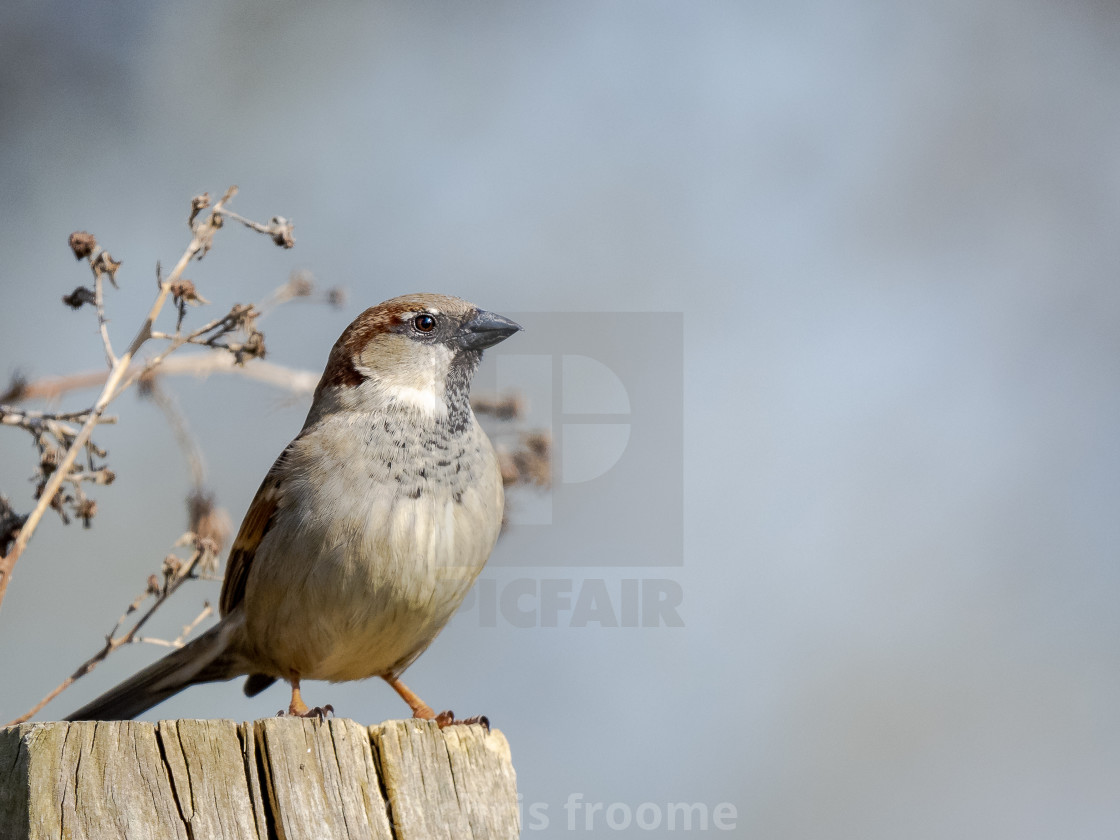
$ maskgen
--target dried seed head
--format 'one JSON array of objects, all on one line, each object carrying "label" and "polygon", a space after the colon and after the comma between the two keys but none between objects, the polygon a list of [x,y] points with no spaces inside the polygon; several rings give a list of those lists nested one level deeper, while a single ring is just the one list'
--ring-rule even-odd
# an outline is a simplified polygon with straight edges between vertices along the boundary
[{"label": "dried seed head", "polygon": [[118,287],[116,280],[116,274],[122,263],[121,261],[114,261],[110,254],[106,251],[101,251],[91,264],[94,270],[98,275],[107,274],[114,287]]},{"label": "dried seed head", "polygon": [[78,231],[71,234],[68,241],[71,249],[77,259],[80,260],[89,256],[93,253],[97,246],[96,240],[93,234],[83,231]]},{"label": "dried seed head", "polygon": [[196,490],[189,494],[187,499],[189,523],[188,527],[196,536],[199,543],[208,543],[212,548],[212,554],[219,555],[226,544],[232,531],[232,522],[227,512],[214,504],[212,495],[204,490]]},{"label": "dried seed head", "polygon": [[61,454],[57,448],[48,445],[43,449],[40,460],[40,467],[45,475],[49,475],[56,469],[62,458]]},{"label": "dried seed head", "polygon": [[211,539],[203,538],[198,538],[196,545],[196,549],[200,552],[200,556],[198,560],[198,568],[201,573],[206,574],[211,574],[217,571],[219,566],[219,548]]},{"label": "dried seed head", "polygon": [[290,277],[287,286],[288,294],[292,297],[308,297],[313,293],[315,279],[312,273],[306,270],[293,272]]},{"label": "dried seed head", "polygon": [[290,248],[294,246],[293,223],[283,217],[275,216],[270,221],[270,234],[275,244],[285,248]]},{"label": "dried seed head", "polygon": [[143,371],[140,375],[137,381],[137,392],[139,397],[144,398],[151,398],[159,386],[158,381],[158,373],[156,368],[150,368]]},{"label": "dried seed head", "polygon": [[528,448],[536,456],[545,458],[549,457],[551,449],[551,438],[547,433],[541,432],[537,432],[525,435],[525,441]]},{"label": "dried seed head", "polygon": [[233,347],[236,365],[242,365],[248,360],[254,358],[264,358],[266,355],[266,350],[263,333],[255,328],[251,329],[247,338],[243,344]]},{"label": "dried seed head", "polygon": [[19,402],[25,398],[28,388],[28,379],[22,374],[17,372],[13,374],[7,389],[2,393],[0,393],[0,404],[5,403],[14,403]]},{"label": "dried seed head", "polygon": [[83,304],[95,304],[96,300],[94,292],[87,287],[81,286],[68,295],[62,297],[62,302],[76,310],[81,308]]},{"label": "dried seed head", "polygon": [[28,516],[17,514],[11,507],[6,496],[0,495],[0,554],[7,554],[12,544],[16,539]]},{"label": "dried seed head", "polygon": [[492,416],[497,420],[508,421],[518,419],[524,415],[524,402],[520,395],[514,394],[504,397],[474,396],[471,401],[472,407],[475,413]]},{"label": "dried seed head", "polygon": [[335,286],[331,288],[327,291],[326,298],[328,304],[336,308],[341,308],[346,305],[347,299],[347,293],[344,288]]},{"label": "dried seed head", "polygon": [[510,453],[503,448],[499,450],[498,454],[502,480],[504,486],[510,486],[516,484],[520,477],[519,471],[514,459]]},{"label": "dried seed head", "polygon": [[535,432],[522,435],[521,447],[512,455],[517,468],[519,481],[533,484],[540,487],[548,487],[551,483],[551,438],[547,433]]},{"label": "dried seed head", "polygon": [[97,502],[88,498],[84,498],[79,501],[75,507],[75,515],[79,518],[83,520],[83,525],[87,528],[91,527],[92,519],[97,515]]},{"label": "dried seed head", "polygon": [[187,224],[192,225],[200,211],[210,206],[210,198],[208,193],[203,193],[202,195],[194,197],[191,202],[191,209]]},{"label": "dried seed head", "polygon": [[184,303],[193,305],[208,304],[209,301],[199,295],[193,282],[185,277],[169,285],[169,290],[173,297],[174,302],[178,305]]},{"label": "dried seed head", "polygon": [[163,562],[161,571],[165,579],[170,579],[178,576],[182,567],[182,562],[180,558],[173,554],[169,554],[165,558]]}]

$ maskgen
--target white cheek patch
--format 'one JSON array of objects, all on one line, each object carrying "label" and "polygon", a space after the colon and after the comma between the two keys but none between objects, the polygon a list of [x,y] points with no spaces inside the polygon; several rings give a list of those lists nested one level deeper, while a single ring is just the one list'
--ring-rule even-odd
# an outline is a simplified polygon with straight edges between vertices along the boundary
[{"label": "white cheek patch", "polygon": [[450,348],[440,344],[404,344],[409,339],[401,337],[380,356],[370,364],[359,357],[354,359],[354,369],[364,377],[362,384],[348,392],[344,404],[353,409],[380,410],[394,403],[422,414],[427,417],[447,417],[447,377],[455,360],[455,354]]},{"label": "white cheek patch", "polygon": [[357,364],[356,369],[368,380],[358,391],[359,395],[367,388],[371,388],[378,407],[393,403],[411,408],[427,416],[443,416],[447,414],[446,395],[446,378],[453,360],[453,354],[448,348],[438,345],[425,348],[413,357],[400,362],[393,369],[376,371],[365,365]]},{"label": "white cheek patch", "polygon": [[438,413],[446,413],[446,406],[443,399],[443,390],[442,383],[437,392],[435,385],[427,387],[417,387],[401,385],[384,384],[384,392],[389,399],[402,404],[410,406],[428,415],[434,415]]}]

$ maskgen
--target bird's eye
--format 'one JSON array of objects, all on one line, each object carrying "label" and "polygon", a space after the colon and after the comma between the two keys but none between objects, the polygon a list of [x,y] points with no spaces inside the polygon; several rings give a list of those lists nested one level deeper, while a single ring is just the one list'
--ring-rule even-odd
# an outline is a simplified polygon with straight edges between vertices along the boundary
[{"label": "bird's eye", "polygon": [[424,313],[416,316],[413,320],[413,325],[416,330],[422,333],[430,333],[435,329],[436,323],[436,319],[430,314]]}]

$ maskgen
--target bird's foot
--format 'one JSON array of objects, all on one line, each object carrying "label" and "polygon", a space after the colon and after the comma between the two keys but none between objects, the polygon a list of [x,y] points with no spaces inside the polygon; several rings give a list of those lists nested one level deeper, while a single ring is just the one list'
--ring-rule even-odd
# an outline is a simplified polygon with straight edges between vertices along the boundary
[{"label": "bird's foot", "polygon": [[324,706],[311,708],[304,706],[302,710],[294,706],[290,706],[288,710],[280,710],[277,714],[278,718],[286,716],[308,718],[317,718],[321,724],[329,716],[334,715],[334,709],[332,705],[328,704]]},{"label": "bird's foot", "polygon": [[[303,702],[300,691],[300,679],[298,673],[294,673],[289,679],[291,684],[292,690],[291,700],[286,715],[295,717],[316,718],[321,723],[330,715],[334,713],[333,706],[328,704],[320,707],[310,708]],[[277,716],[285,716],[285,712],[281,710]]]},{"label": "bird's foot", "polygon": [[463,725],[480,724],[488,733],[490,728],[488,718],[484,715],[479,715],[464,719],[455,719],[453,711],[446,710],[433,717],[440,730],[451,725]]},{"label": "bird's foot", "polygon": [[413,714],[413,719],[434,720],[441,730],[450,725],[461,725],[480,724],[489,732],[489,720],[484,716],[477,716],[462,720],[455,719],[453,712],[449,710],[436,714],[429,705],[425,703],[396,677],[382,676],[389,684],[408,704]]}]

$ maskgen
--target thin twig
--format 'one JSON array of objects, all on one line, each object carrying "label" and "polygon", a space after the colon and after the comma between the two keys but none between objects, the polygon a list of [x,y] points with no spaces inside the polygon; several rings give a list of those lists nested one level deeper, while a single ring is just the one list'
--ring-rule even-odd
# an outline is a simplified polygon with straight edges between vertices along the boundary
[{"label": "thin twig", "polygon": [[[45,378],[32,383],[30,388],[24,389],[22,381],[16,395],[19,401],[25,400],[42,399],[52,402],[71,391],[104,386],[110,371],[102,370]],[[88,411],[82,411],[82,415],[88,415]]]},{"label": "thin twig", "polygon": [[[0,405],[0,418],[7,424],[24,426],[24,421],[32,422],[39,421],[54,421],[58,422],[71,421],[85,421],[88,417],[89,411],[85,410],[70,412],[46,412],[29,409],[18,409],[5,405]],[[103,424],[117,423],[117,416],[102,416],[99,422]]]},{"label": "thin twig", "polygon": [[[106,636],[103,646],[26,713],[8,723],[8,727],[26,722],[77,680],[91,672],[115,650],[135,641],[140,630],[165,601],[174,594],[182,584],[193,577],[194,568],[201,563],[206,553],[204,547],[197,547],[189,561],[173,576],[167,577],[163,586],[154,593],[151,585],[135,599],[123,615],[119,618],[112,631]],[[155,601],[149,608],[123,636],[115,635],[129,615],[136,611],[144,600],[155,593]],[[195,624],[204,619],[206,615],[187,626],[192,629]]]},{"label": "thin twig", "polygon": [[[202,610],[193,620],[183,627],[181,633],[173,640],[167,640],[151,637],[135,637],[132,641],[136,643],[146,643],[164,647],[179,648],[183,647],[186,639],[196,627],[213,613],[213,609],[210,603],[206,601]],[[195,576],[200,580],[200,576]]]},{"label": "thin twig", "polygon": [[160,283],[158,293],[145,321],[125,352],[117,359],[109,373],[104,386],[86,421],[43,488],[36,506],[29,515],[8,553],[0,559],[0,605],[2,603],[15,566],[46,511],[50,508],[79,453],[89,440],[107,406],[121,393],[120,384],[131,368],[133,359],[140,348],[147,340],[169,294],[171,285],[179,280],[189,261],[209,249],[214,234],[220,227],[220,210],[236,193],[236,186],[230,188],[214,207],[209,216],[193,228],[194,234],[190,243],[168,278]]},{"label": "thin twig", "polygon": [[212,347],[221,345],[216,345],[210,342],[201,342],[197,341],[202,335],[219,329],[227,325],[237,313],[237,307],[229,313],[188,334],[169,335],[160,333],[158,337],[169,339],[169,343],[164,349],[129,373],[121,387],[122,391],[126,389],[142,376],[148,374],[163,364],[165,359],[177,349],[188,343],[202,343]]},{"label": "thin twig", "polygon": [[275,243],[289,249],[294,243],[292,236],[292,222],[282,217],[273,217],[268,225],[263,225],[241,216],[235,212],[224,208],[215,211],[221,215],[239,222],[255,231],[271,236]]},{"label": "thin twig", "polygon": [[172,431],[190,471],[192,488],[196,491],[201,490],[205,481],[205,463],[201,448],[191,431],[186,417],[174,397],[159,385],[158,380],[153,378],[149,383],[146,379],[147,394],[160,409]]},{"label": "thin twig", "polygon": [[117,362],[108,331],[108,321],[105,315],[103,287],[103,276],[104,272],[95,270],[94,292],[95,296],[95,306],[99,325],[99,329],[105,352],[108,365],[111,369]]},{"label": "thin twig", "polygon": [[[230,353],[189,353],[166,358],[155,372],[157,376],[188,375],[204,378],[212,374],[233,374],[288,391],[297,396],[311,397],[322,373],[290,368],[264,360],[256,360],[252,365],[240,366]],[[21,388],[21,399],[55,400],[69,392],[103,385],[109,373],[105,371],[91,371],[82,373],[46,378],[26,383]],[[132,373],[143,373],[148,362],[134,363]],[[89,412],[79,412],[83,418]]]},{"label": "thin twig", "polygon": [[[59,419],[62,415],[52,415],[48,413],[25,411],[15,409],[9,406],[0,405],[0,425],[7,425],[25,429],[36,434],[46,432],[60,439],[64,437],[72,439],[78,434],[78,430]],[[116,422],[117,417],[103,417],[98,422],[102,424],[111,424]],[[77,417],[71,419],[87,419],[84,412]]]}]

